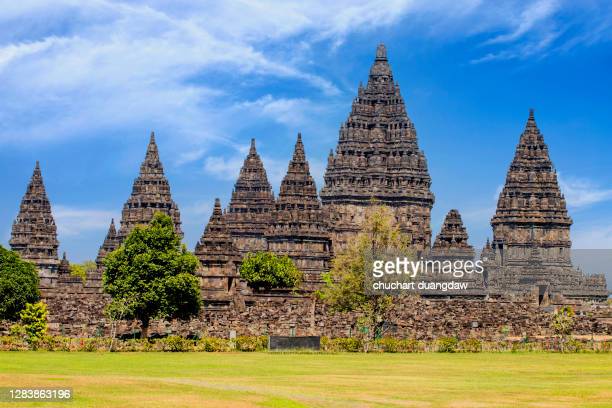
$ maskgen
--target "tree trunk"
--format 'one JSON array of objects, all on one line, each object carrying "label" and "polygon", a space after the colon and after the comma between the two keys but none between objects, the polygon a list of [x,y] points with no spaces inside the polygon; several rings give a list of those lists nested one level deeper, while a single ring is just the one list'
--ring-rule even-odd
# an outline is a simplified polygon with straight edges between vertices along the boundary
[{"label": "tree trunk", "polygon": [[142,320],[141,329],[141,338],[144,339],[148,339],[149,331],[149,321],[147,320]]}]

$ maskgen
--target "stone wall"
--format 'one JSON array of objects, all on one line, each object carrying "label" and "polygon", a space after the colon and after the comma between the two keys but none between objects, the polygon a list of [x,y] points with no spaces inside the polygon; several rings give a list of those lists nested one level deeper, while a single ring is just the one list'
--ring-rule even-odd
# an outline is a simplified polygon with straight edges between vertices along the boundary
[{"label": "stone wall", "polygon": [[[153,323],[150,331],[152,335],[162,336],[173,333],[189,336],[211,336],[228,338],[233,330],[238,335],[321,335],[331,337],[348,337],[356,334],[356,314],[331,314],[323,304],[308,297],[284,293],[238,295],[226,306],[206,306],[197,318],[189,321],[157,321]],[[416,297],[405,297],[396,302],[387,322],[386,335],[405,338],[430,339],[446,336],[473,337],[491,340],[500,339],[503,327],[508,326],[510,336],[534,336],[550,334],[549,325],[554,305],[543,308],[530,301],[478,300],[456,299],[433,300]],[[50,333],[71,336],[97,336],[110,334],[111,324],[103,317],[103,310],[109,299],[107,295],[100,293],[98,289],[75,284],[51,289],[43,289],[43,296],[49,307]],[[612,335],[612,308],[607,304],[574,303],[574,307],[577,312],[575,334]],[[137,322],[120,322],[117,333],[128,337],[138,332]]]}]

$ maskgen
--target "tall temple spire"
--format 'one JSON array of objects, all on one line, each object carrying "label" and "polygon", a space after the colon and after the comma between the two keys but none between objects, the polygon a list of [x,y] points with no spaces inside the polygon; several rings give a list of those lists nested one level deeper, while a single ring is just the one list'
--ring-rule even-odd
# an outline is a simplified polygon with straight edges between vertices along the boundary
[{"label": "tall temple spire", "polygon": [[123,207],[120,228],[117,234],[117,241],[119,245],[136,225],[148,224],[156,212],[162,212],[170,216],[174,222],[175,230],[182,236],[180,213],[178,207],[171,197],[170,185],[164,173],[163,165],[160,160],[154,133],[152,131],[145,157],[141,165],[139,174],[134,182],[131,195]]},{"label": "tall temple spire", "polygon": [[548,148],[536,123],[534,113],[531,109],[507,175],[505,185],[499,196],[496,212],[491,221],[493,229],[493,240],[490,251],[487,248],[485,265],[488,275],[489,287],[492,294],[525,293],[529,294],[540,293],[540,299],[554,293],[574,298],[597,298],[604,299],[608,296],[604,276],[586,276],[572,266],[570,254],[570,228],[572,221],[568,214],[565,198],[560,190],[556,172],[549,155]]},{"label": "tall temple spire", "polygon": [[274,208],[274,196],[264,167],[255,145],[255,139],[252,139],[248,155],[245,159],[233,191],[227,214],[227,224],[236,246],[243,253],[266,249],[264,234],[269,225],[271,213]]},{"label": "tall temple spire", "polygon": [[[536,123],[533,109],[531,109],[525,126],[516,149],[515,155],[508,172],[504,188],[500,194],[496,212],[491,222],[494,230],[494,243],[512,245],[531,246],[534,241],[543,246],[570,248],[571,244],[569,231],[572,221],[568,214],[565,199],[560,190],[556,172],[549,155],[548,148]],[[566,256],[569,261],[569,251]]]},{"label": "tall temple spire", "polygon": [[392,207],[403,231],[412,236],[414,246],[428,251],[431,239],[430,214],[434,201],[434,196],[430,189],[431,181],[424,153],[418,147],[416,131],[406,112],[404,101],[398,85],[394,81],[385,46],[380,44],[377,49],[365,88],[360,88],[353,102],[351,111],[346,121],[340,128],[336,154],[329,157],[321,197],[324,206],[328,207],[335,227],[334,245],[338,243],[341,248],[358,231],[363,220],[363,207],[371,205],[373,198],[382,204]]},{"label": "tall temple spire", "polygon": [[282,182],[274,213],[267,237],[268,249],[273,252],[290,256],[301,271],[305,273],[305,283],[321,281],[320,273],[327,270],[329,266],[331,243],[327,222],[318,196],[315,182],[310,173],[302,140],[301,134],[298,134],[292,158],[289,163],[287,173]]},{"label": "tall temple spire", "polygon": [[44,278],[50,278],[57,273],[57,268],[59,264],[57,230],[44,184],[39,162],[37,160],[33,173],[21,202],[19,212],[13,224],[11,236],[9,243],[12,249],[18,252],[22,258],[32,261],[38,266],[42,284],[48,283]]}]

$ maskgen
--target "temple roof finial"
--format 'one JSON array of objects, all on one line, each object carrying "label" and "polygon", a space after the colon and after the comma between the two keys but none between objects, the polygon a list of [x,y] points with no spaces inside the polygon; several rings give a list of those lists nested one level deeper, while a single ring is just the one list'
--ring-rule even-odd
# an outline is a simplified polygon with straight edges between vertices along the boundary
[{"label": "temple roof finial", "polygon": [[526,125],[526,129],[537,129],[537,125],[535,120],[534,109],[532,108],[529,109],[529,114],[528,119]]},{"label": "temple roof finial", "polygon": [[387,60],[387,55],[386,48],[384,44],[385,43],[381,43],[377,46],[376,55],[376,60]]},{"label": "temple roof finial", "polygon": [[251,140],[249,154],[252,155],[257,153],[256,148],[256,143],[255,138],[251,138]]}]

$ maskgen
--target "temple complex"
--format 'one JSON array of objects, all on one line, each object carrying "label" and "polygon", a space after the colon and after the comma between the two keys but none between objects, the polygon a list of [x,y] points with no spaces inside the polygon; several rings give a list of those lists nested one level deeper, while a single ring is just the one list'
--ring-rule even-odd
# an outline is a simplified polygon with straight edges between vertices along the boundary
[{"label": "temple complex", "polygon": [[569,298],[608,298],[604,275],[587,276],[572,266],[570,255],[571,244],[570,235],[571,219],[568,214],[565,199],[560,190],[556,172],[549,156],[548,148],[536,123],[533,110],[530,110],[527,122],[516,149],[515,155],[508,171],[505,185],[499,197],[496,212],[491,221],[493,229],[493,242],[487,250],[487,270],[491,294],[499,295],[518,294],[532,294],[542,300],[554,295],[562,295]]},{"label": "temple complex", "polygon": [[11,237],[9,243],[11,248],[19,253],[22,258],[33,262],[38,268],[42,286],[53,286],[56,282],[60,261],[58,257],[59,242],[57,236],[57,228],[51,210],[51,205],[46,192],[39,163],[37,161],[31,178],[21,202],[18,215],[13,223]]},{"label": "temple complex", "polygon": [[275,208],[274,195],[261,159],[256,149],[255,139],[252,139],[249,152],[240,171],[238,179],[235,184],[228,210],[226,216],[226,221],[235,244],[239,251],[243,254],[254,251],[267,250],[267,244],[265,234],[270,225],[272,214]]},{"label": "temple complex", "polygon": [[310,172],[302,141],[301,134],[298,134],[292,159],[289,163],[287,173],[282,181],[271,224],[266,235],[269,250],[275,253],[289,256],[304,274],[304,280],[307,286],[311,283],[320,283],[320,273],[328,271],[331,254],[331,242],[329,228],[319,199],[315,182]]},{"label": "temple complex", "polygon": [[374,201],[392,207],[403,232],[409,234],[415,247],[420,253],[429,250],[431,238],[430,215],[434,200],[434,196],[430,189],[431,181],[424,153],[418,147],[416,129],[407,115],[399,85],[394,82],[385,47],[382,43],[377,49],[375,61],[371,68],[366,88],[360,85],[349,116],[340,129],[338,144],[335,151],[330,153],[324,179],[325,184],[321,192],[322,203],[331,217],[333,242],[336,249],[341,248],[358,232],[367,208]]},{"label": "temple complex", "polygon": [[[194,251],[201,265],[197,273],[200,279],[204,309],[195,324],[202,332],[210,322],[212,333],[238,332],[251,334],[294,333],[297,326],[302,333],[351,335],[355,325],[342,317],[329,317],[311,293],[322,285],[321,274],[329,270],[331,259],[359,232],[368,208],[376,203],[392,208],[402,231],[409,236],[415,255],[426,260],[482,260],[485,273],[460,277],[451,275],[435,278],[443,282],[452,280],[468,282],[467,291],[426,290],[418,300],[398,300],[398,313],[392,325],[402,330],[436,327],[451,335],[458,317],[465,333],[481,326],[492,338],[500,333],[496,322],[516,322],[515,328],[529,328],[543,305],[576,302],[582,304],[607,299],[608,291],[604,275],[586,275],[572,265],[570,231],[572,221],[544,140],[531,110],[491,221],[493,235],[477,258],[458,210],[450,210],[432,245],[430,215],[434,200],[425,154],[419,149],[415,128],[408,117],[398,85],[394,81],[384,45],[378,47],[366,87],[360,86],[347,121],[340,128],[338,144],[330,154],[319,198],[300,133],[276,199],[253,138],[225,212],[216,198],[213,212]],[[38,162],[13,224],[10,247],[39,268],[43,298],[49,302],[56,332],[104,331],[108,324],[102,313],[110,297],[102,292],[103,258],[119,247],[136,225],[148,224],[158,210],[172,217],[176,232],[182,236],[180,212],[172,197],[152,132],[144,161],[123,210],[118,230],[113,219],[96,257],[97,271],[88,275],[85,283],[70,274],[68,258],[58,259],[57,231]],[[245,253],[265,250],[290,257],[306,277],[300,291],[253,292],[240,277],[240,265]],[[610,331],[593,323],[596,331]],[[431,328],[421,335],[432,336]]]}]

